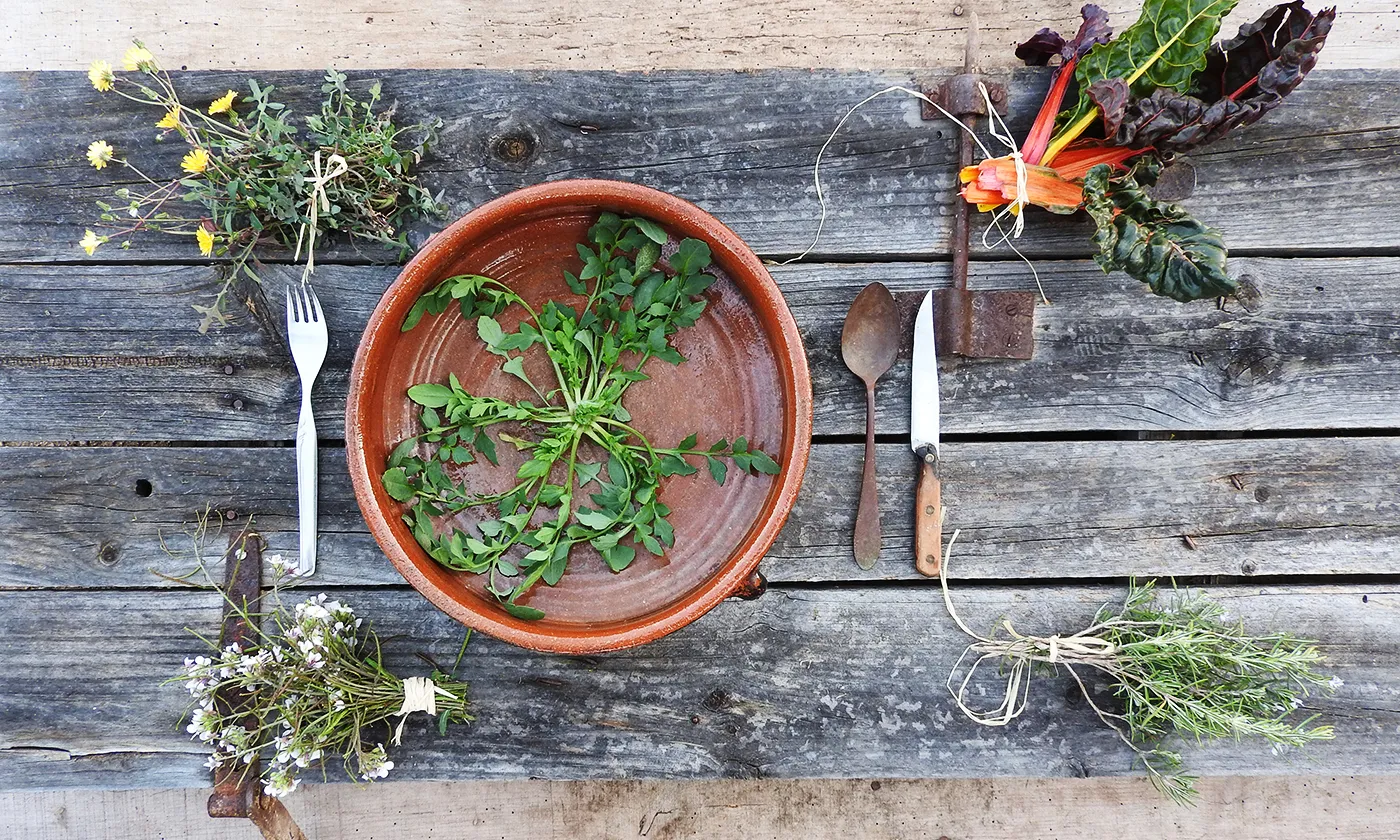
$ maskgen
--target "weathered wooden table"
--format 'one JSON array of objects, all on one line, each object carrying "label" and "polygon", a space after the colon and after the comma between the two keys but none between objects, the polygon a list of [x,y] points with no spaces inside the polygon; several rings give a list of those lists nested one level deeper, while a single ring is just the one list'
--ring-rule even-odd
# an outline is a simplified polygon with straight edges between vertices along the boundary
[{"label": "weathered wooden table", "polygon": [[[1127,575],[1173,575],[1206,587],[1247,623],[1319,637],[1344,688],[1314,705],[1339,735],[1296,758],[1251,742],[1188,750],[1189,766],[1207,774],[1400,772],[1400,506],[1395,483],[1400,450],[1400,232],[1392,198],[1400,183],[1400,75],[1359,71],[1315,74],[1275,116],[1196,157],[1200,187],[1188,205],[1227,233],[1240,297],[1185,306],[1150,296],[1124,275],[1103,275],[1088,258],[1087,222],[1034,213],[1021,247],[1037,261],[1051,304],[1038,307],[1033,361],[962,363],[943,377],[947,527],[962,529],[953,583],[973,627],[1008,613],[1025,629],[1070,627],[1122,593]],[[274,551],[295,552],[296,512],[292,448],[299,386],[282,337],[280,287],[300,269],[274,263],[235,325],[200,336],[192,310],[218,283],[218,266],[192,259],[189,243],[150,238],[128,253],[108,247],[90,261],[74,246],[113,179],[89,169],[81,153],[96,136],[173,168],[179,149],[151,147],[150,115],[92,92],[81,73],[0,74],[0,644],[0,787],[207,785],[202,753],[177,726],[186,698],[163,680],[219,621],[218,597],[169,583],[193,562],[186,532],[208,507],[233,524],[252,516]],[[946,284],[955,135],[947,122],[922,123],[914,101],[881,99],[854,118],[824,172],[834,211],[816,257],[773,270],[803,331],[815,380],[817,442],[798,509],[763,567],[771,586],[759,601],[730,601],[679,634],[637,650],[590,658],[540,656],[477,637],[461,668],[472,684],[476,724],[438,738],[425,718],[409,722],[395,775],[404,778],[1102,775],[1134,773],[1130,753],[1092,717],[1067,678],[1040,680],[1027,715],[1007,729],[977,728],[952,707],[943,679],[964,642],[945,615],[936,585],[915,576],[911,561],[913,461],[907,450],[908,349],[879,391],[885,550],[874,571],[859,572],[848,552],[859,481],[862,393],[837,352],[844,311],[863,284],[880,279],[904,297]],[[792,256],[809,242],[818,216],[810,162],[844,108],[879,88],[937,74],[837,72],[574,74],[433,71],[379,74],[406,116],[441,115],[443,143],[424,176],[460,212],[521,185],[578,175],[633,180],[674,192],[714,212],[767,257]],[[315,586],[351,601],[387,636],[391,665],[415,673],[418,651],[450,662],[462,630],[407,587],[367,535],[344,475],[341,420],[349,362],[367,315],[398,270],[345,247],[319,256],[316,286],[332,325],[330,357],[315,394],[322,431],[321,559]],[[1004,253],[979,252],[971,268],[974,288],[1030,288],[1028,271]],[[1022,131],[1046,80],[1027,72],[1012,79],[1013,126]],[[316,73],[265,74],[303,114],[320,81]],[[182,75],[193,101],[245,84],[241,75]]]}]

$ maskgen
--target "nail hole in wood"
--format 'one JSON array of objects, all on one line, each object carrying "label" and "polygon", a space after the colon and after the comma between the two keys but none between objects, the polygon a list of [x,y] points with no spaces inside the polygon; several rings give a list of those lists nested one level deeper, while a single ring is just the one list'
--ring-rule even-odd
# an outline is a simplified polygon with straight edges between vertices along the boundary
[{"label": "nail hole in wood", "polygon": [[135,492],[137,496],[145,498],[151,496],[153,489],[153,485],[149,480],[143,479],[138,479],[135,483]]}]

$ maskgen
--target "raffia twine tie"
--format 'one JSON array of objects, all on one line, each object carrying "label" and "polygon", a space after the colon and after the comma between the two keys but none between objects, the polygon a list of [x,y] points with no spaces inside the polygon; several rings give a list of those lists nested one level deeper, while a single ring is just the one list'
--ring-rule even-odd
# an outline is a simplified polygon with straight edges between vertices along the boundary
[{"label": "raffia twine tie", "polygon": [[[1095,634],[1098,624],[1071,635],[1054,634],[1046,636],[1025,635],[1017,632],[1009,620],[1001,621],[1010,638],[996,639],[976,633],[969,628],[956,611],[948,588],[947,577],[953,547],[961,531],[956,529],[948,541],[940,571],[940,584],[946,610],[960,630],[975,640],[964,649],[949,674],[946,685],[956,706],[972,721],[985,726],[996,727],[1008,725],[1023,713],[1028,702],[1032,662],[1041,662],[1065,666],[1087,697],[1088,693],[1072,666],[1110,660],[1118,650],[1113,643]],[[1005,686],[1000,703],[993,709],[975,708],[969,704],[969,687],[981,666],[989,663],[999,665]],[[972,663],[963,671],[964,663],[970,659]],[[956,679],[960,672],[964,675],[960,681]]]},{"label": "raffia twine tie", "polygon": [[455,695],[435,685],[431,678],[417,677],[408,677],[403,680],[404,699],[400,709],[394,714],[400,717],[392,743],[396,746],[400,744],[404,724],[408,715],[417,712],[426,712],[431,718],[437,715],[436,697],[440,695],[452,699],[456,699]]},{"label": "raffia twine tie", "polygon": [[303,275],[303,281],[314,271],[314,248],[319,216],[319,212],[330,212],[331,205],[324,186],[330,181],[348,172],[348,163],[342,155],[333,152],[327,159],[328,168],[323,169],[321,153],[318,149],[313,158],[312,175],[309,179],[311,186],[311,193],[308,200],[308,221],[304,223],[299,231],[294,260],[299,259],[304,237],[306,240],[308,256]]}]

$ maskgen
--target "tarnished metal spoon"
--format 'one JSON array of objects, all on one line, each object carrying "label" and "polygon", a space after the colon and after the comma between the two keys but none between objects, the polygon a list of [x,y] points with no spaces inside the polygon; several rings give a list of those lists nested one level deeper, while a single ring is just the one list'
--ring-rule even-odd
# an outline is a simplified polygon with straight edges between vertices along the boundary
[{"label": "tarnished metal spoon", "polygon": [[889,370],[896,358],[901,336],[899,312],[889,290],[882,283],[871,283],[859,293],[847,315],[843,329],[841,347],[843,360],[849,369],[865,383],[867,404],[865,457],[862,486],[853,539],[854,556],[859,567],[868,570],[875,565],[881,546],[881,530],[875,464],[875,388],[877,380]]}]

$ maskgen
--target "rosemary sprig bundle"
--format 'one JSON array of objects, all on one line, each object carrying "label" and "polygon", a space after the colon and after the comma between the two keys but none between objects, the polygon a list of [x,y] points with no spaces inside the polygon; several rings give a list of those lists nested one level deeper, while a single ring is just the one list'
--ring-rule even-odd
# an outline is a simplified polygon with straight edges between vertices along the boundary
[{"label": "rosemary sprig bundle", "polygon": [[442,214],[441,195],[434,197],[419,183],[413,170],[433,141],[441,120],[404,126],[394,124],[394,107],[380,108],[381,88],[377,81],[368,87],[368,101],[356,100],[343,73],[328,71],[321,89],[325,96],[320,112],[300,119],[304,132],[282,103],[272,100],[274,88],[250,79],[246,97],[230,90],[203,108],[184,105],[169,75],[145,46],[138,42],[125,54],[121,75],[106,61],[95,61],[87,74],[94,88],[159,110],[157,141],[174,135],[191,147],[181,162],[182,172],[167,178],[151,176],[103,139],[90,144],[86,158],[98,170],[114,164],[132,172],[141,184],[115,190],[115,202],[99,201],[100,219],[78,244],[89,255],[113,239],[130,249],[132,233],[147,230],[192,237],[202,256],[227,256],[233,263],[212,303],[194,306],[202,318],[200,330],[227,323],[226,299],[239,274],[258,281],[251,266],[258,246],[278,245],[307,255],[307,273],[314,264],[314,250],[320,238],[332,231],[398,248],[400,259],[411,250],[400,227],[410,219]]},{"label": "rosemary sprig bundle", "polygon": [[[1200,593],[1174,591],[1170,598],[1160,598],[1153,582],[1130,581],[1128,595],[1121,605],[1104,605],[1087,628],[1068,635],[1035,636],[1018,633],[1008,619],[1001,622],[1006,637],[984,636],[969,629],[955,611],[947,583],[947,570],[956,531],[949,542],[940,577],[946,609],[960,629],[976,640],[965,649],[946,682],[957,706],[973,721],[988,726],[1004,726],[1019,717],[1027,706],[1032,676],[1037,669],[1065,667],[1096,714],[1138,755],[1155,787],[1178,804],[1193,803],[1195,777],[1183,771],[1182,755],[1162,745],[1170,737],[1190,737],[1199,742],[1223,738],[1262,737],[1280,749],[1334,738],[1332,726],[1313,725],[1316,715],[1294,721],[1293,714],[1313,692],[1331,693],[1343,682],[1314,670],[1323,660],[1315,643],[1283,632],[1251,636],[1240,622],[1226,622],[1223,607]],[[969,689],[981,665],[997,663],[1007,686],[1000,705],[990,710],[977,710],[968,703]],[[1108,678],[1121,710],[1109,711],[1095,702],[1080,669],[1094,669]]]},{"label": "rosemary sprig bundle", "polygon": [[[246,773],[261,755],[271,756],[261,776],[267,795],[285,797],[298,787],[302,770],[323,766],[330,756],[342,755],[347,775],[366,781],[384,778],[395,765],[387,756],[385,741],[366,744],[365,731],[378,727],[393,731],[392,743],[397,745],[406,715],[420,710],[437,716],[439,733],[444,733],[449,722],[470,722],[466,684],[436,670],[429,678],[399,678],[384,667],[378,637],[349,606],[321,594],[286,609],[279,604],[258,621],[225,593],[225,600],[246,619],[256,636],[248,645],[208,643],[212,654],[188,657],[178,675],[169,681],[182,683],[194,699],[186,732],[213,748],[207,767],[242,767]],[[288,572],[276,554],[268,559],[280,575]]]}]

